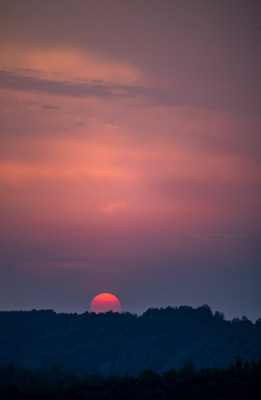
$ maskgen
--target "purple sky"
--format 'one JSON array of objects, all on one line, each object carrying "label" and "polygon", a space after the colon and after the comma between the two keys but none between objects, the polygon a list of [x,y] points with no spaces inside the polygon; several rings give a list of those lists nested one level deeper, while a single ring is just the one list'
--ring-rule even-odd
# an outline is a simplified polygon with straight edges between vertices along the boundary
[{"label": "purple sky", "polygon": [[260,137],[261,3],[257,1],[177,0],[73,0],[2,0],[0,4],[0,214],[0,310],[52,308],[57,311],[82,312],[88,310],[92,298],[102,292],[111,292],[119,298],[123,310],[140,313],[151,307],[209,304],[214,311],[219,309],[228,318],[246,316],[253,320],[261,317],[260,196]]}]

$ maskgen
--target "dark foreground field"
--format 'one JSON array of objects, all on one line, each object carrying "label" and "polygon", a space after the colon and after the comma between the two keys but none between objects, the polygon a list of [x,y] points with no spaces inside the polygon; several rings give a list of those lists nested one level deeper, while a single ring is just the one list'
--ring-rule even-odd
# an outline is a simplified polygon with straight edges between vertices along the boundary
[{"label": "dark foreground field", "polygon": [[261,396],[261,363],[248,363],[237,359],[235,363],[226,369],[207,368],[195,370],[193,364],[187,364],[178,372],[173,369],[162,374],[156,374],[149,370],[145,370],[142,374],[135,378],[127,376],[123,377],[113,376],[106,378],[99,374],[78,378],[69,371],[65,371],[54,365],[47,370],[38,370],[30,371],[16,367],[12,364],[0,368],[0,398],[5,400],[113,400],[136,400],[150,399],[155,400],[215,400],[259,400]]}]

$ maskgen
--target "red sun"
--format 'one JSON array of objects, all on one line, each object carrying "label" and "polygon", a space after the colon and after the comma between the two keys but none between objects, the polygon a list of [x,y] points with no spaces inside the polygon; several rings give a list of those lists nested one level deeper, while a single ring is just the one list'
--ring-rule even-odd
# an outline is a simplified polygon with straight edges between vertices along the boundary
[{"label": "red sun", "polygon": [[110,311],[116,312],[120,312],[121,310],[121,306],[119,301],[116,296],[113,295],[109,293],[103,293],[94,297],[92,301],[90,306],[90,310],[91,312],[100,313],[104,313]]}]

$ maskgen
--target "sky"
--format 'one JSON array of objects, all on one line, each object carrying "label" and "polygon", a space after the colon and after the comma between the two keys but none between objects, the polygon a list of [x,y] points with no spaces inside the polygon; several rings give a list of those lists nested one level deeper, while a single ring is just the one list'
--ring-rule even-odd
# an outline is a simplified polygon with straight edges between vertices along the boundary
[{"label": "sky", "polygon": [[0,0],[0,310],[53,309],[58,312],[88,312],[92,298],[102,292],[112,293],[120,299],[122,310],[140,314],[148,308],[187,305],[196,307],[207,304],[215,311],[223,312],[228,319],[245,315],[253,321],[261,317],[260,188],[260,138],[261,2],[254,0],[51,0]]}]

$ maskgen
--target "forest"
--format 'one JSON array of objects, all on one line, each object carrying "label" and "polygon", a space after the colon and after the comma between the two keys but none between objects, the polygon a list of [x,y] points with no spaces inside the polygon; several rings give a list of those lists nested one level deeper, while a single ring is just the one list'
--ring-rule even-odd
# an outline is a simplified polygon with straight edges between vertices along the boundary
[{"label": "forest", "polygon": [[31,370],[51,368],[54,364],[79,376],[94,374],[100,374],[107,378],[112,375],[138,377],[145,370],[150,370],[157,375],[173,369],[180,370],[190,362],[197,371],[203,368],[228,368],[238,357],[249,363],[254,362],[258,363],[261,358],[261,318],[254,323],[244,317],[240,319],[226,320],[221,312],[213,313],[209,306],[205,305],[197,308],[182,306],[174,308],[168,307],[164,309],[149,309],[141,315],[126,313],[115,313],[109,312],[102,314],[89,313],[77,314],[56,313],[52,310],[12,311],[6,311],[0,312],[0,366],[6,367],[10,362],[18,368]]}]

